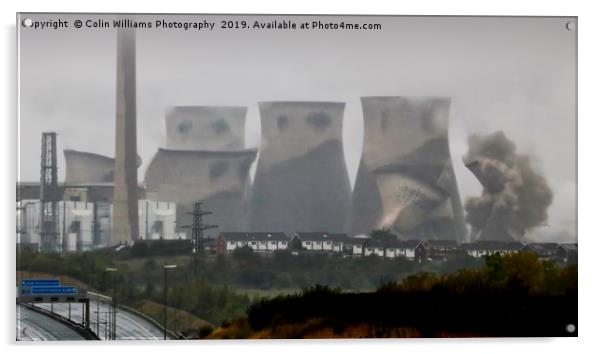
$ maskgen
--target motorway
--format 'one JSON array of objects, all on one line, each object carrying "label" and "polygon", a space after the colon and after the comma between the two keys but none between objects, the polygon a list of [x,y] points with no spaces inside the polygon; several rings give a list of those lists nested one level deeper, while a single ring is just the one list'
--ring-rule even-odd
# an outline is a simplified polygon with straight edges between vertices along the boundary
[{"label": "motorway", "polygon": [[[118,340],[152,340],[163,339],[163,333],[161,329],[145,318],[122,309],[118,309],[117,316],[116,336]],[[101,340],[105,340],[109,338],[110,325],[108,320],[112,310],[110,304],[102,301],[98,301],[90,300],[90,326],[92,331],[96,333]],[[75,322],[82,323],[82,305],[78,304],[71,304],[71,311],[69,311],[69,303],[56,303],[51,306],[51,304],[37,304],[35,305],[58,314]]]},{"label": "motorway", "polygon": [[83,340],[85,339],[74,330],[68,326],[53,319],[43,314],[38,313],[18,304],[16,311],[17,318],[16,329],[17,340],[22,341],[38,341],[61,340]]}]

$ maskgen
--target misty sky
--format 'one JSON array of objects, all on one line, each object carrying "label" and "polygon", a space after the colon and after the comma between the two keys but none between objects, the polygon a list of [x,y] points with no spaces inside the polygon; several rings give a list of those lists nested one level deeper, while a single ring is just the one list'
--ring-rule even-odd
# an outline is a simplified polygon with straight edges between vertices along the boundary
[{"label": "misty sky", "polygon": [[[138,152],[143,161],[137,177],[142,182],[146,168],[157,148],[165,146],[165,111],[172,105],[232,105],[248,107],[246,141],[248,148],[257,146],[261,137],[257,102],[279,100],[340,101],[346,103],[343,137],[350,178],[354,182],[362,146],[363,124],[360,96],[448,96],[452,98],[449,136],[453,162],[462,198],[480,194],[481,186],[463,165],[462,156],[467,152],[467,135],[502,130],[517,144],[519,152],[530,154],[536,169],[546,177],[554,193],[548,225],[534,231],[533,237],[554,240],[561,233],[576,234],[576,30],[567,30],[569,18],[388,17],[323,17],[277,16],[273,18],[246,16],[151,16],[137,16],[136,20],[214,21],[218,27],[220,20],[257,20],[289,19],[299,22],[319,20],[326,22],[380,23],[384,29],[378,31],[304,30],[290,31],[249,30],[138,30],[137,37]],[[64,178],[63,149],[68,148],[114,156],[115,102],[115,29],[82,29],[36,30],[20,27],[20,133],[20,181],[39,181],[40,140],[42,131],[58,132],[59,180]],[[34,20],[63,19],[112,19],[106,15],[27,15]]]}]

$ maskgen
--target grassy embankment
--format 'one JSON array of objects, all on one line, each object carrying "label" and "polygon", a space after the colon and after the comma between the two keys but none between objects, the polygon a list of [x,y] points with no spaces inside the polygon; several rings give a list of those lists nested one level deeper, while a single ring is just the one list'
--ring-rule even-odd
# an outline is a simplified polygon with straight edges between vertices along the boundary
[{"label": "grassy embankment", "polygon": [[322,286],[316,286],[297,294],[282,296],[254,303],[249,309],[247,317],[236,320],[215,330],[206,338],[354,338],[377,337],[499,337],[576,336],[577,332],[566,332],[567,324],[577,324],[577,266],[560,267],[550,261],[541,261],[533,253],[520,253],[506,256],[493,256],[488,258],[484,267],[480,269],[464,269],[451,274],[422,273],[408,277],[400,282],[393,282],[384,285],[374,292],[347,292]]}]

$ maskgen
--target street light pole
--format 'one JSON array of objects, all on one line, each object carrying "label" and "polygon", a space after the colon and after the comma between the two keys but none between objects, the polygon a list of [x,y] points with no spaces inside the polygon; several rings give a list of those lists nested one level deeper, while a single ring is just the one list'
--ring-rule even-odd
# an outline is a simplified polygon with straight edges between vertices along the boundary
[{"label": "street light pole", "polygon": [[112,322],[110,330],[110,334],[109,338],[113,340],[117,339],[116,338],[116,320],[117,304],[116,293],[117,273],[117,269],[115,268],[111,268],[107,267],[106,270],[108,272],[112,272],[113,274],[113,291],[112,304],[113,310],[111,314],[110,314],[112,318]]},{"label": "street light pole", "polygon": [[177,265],[173,264],[175,265],[164,265],[164,309],[163,324],[164,340],[168,339],[167,338],[167,273],[168,269],[172,269],[177,267]]}]

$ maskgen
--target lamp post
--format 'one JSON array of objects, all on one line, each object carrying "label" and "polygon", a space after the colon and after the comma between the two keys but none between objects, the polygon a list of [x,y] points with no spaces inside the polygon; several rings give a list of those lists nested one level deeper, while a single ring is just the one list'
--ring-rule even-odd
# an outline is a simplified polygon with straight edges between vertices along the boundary
[{"label": "lamp post", "polygon": [[116,338],[116,320],[117,304],[116,293],[117,273],[117,269],[108,267],[104,270],[113,273],[113,289],[112,304],[113,310],[111,314],[112,320],[112,322],[110,330],[110,334],[109,338],[113,340],[117,339]]},{"label": "lamp post", "polygon": [[167,328],[166,330],[167,322],[167,273],[168,269],[172,269],[177,267],[177,265],[173,264],[171,265],[164,265],[164,309],[163,324],[164,340],[168,339],[167,338]]}]

